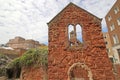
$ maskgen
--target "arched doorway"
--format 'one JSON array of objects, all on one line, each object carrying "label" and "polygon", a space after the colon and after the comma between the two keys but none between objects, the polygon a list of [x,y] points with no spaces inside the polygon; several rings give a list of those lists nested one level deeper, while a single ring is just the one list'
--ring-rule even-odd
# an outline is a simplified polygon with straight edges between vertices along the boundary
[{"label": "arched doorway", "polygon": [[69,68],[68,72],[68,76],[69,76],[68,80],[93,80],[92,77],[92,73],[90,69],[91,68],[87,68],[89,67],[87,66],[83,63],[77,62],[79,63],[75,63]]}]

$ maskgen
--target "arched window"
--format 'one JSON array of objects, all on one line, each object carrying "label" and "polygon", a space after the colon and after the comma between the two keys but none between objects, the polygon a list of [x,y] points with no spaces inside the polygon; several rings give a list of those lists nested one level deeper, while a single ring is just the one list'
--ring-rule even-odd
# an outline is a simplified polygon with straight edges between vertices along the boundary
[{"label": "arched window", "polygon": [[81,42],[83,42],[82,37],[82,28],[78,23],[76,26],[76,33],[77,39]]},{"label": "arched window", "polygon": [[82,46],[82,29],[80,25],[78,23],[76,26],[70,25],[68,27],[68,33],[69,41],[68,39],[69,43],[69,46],[73,46],[80,47]]},{"label": "arched window", "polygon": [[69,41],[70,39],[70,34],[73,30],[74,32],[74,26],[73,25],[69,25],[68,27],[68,31]]}]

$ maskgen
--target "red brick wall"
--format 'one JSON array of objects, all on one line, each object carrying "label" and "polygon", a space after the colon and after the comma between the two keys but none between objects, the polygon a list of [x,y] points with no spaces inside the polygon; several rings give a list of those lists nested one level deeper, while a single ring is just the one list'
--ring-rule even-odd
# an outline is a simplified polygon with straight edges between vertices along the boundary
[{"label": "red brick wall", "polygon": [[20,80],[47,80],[44,78],[47,78],[47,72],[45,70],[44,71],[42,67],[25,67],[23,68],[22,69],[21,76]]},{"label": "red brick wall", "polygon": [[[92,73],[92,79],[89,78],[89,80],[114,80],[113,72],[112,69],[112,65],[108,57],[105,46],[102,33],[101,30],[101,22],[99,19],[85,11],[71,4],[68,6],[58,15],[48,24],[49,28],[49,46],[48,65],[48,72],[49,80],[70,80],[69,77],[68,71],[71,66],[75,63],[82,63],[89,67],[91,69],[86,72],[91,71]],[[68,28],[69,24],[75,25],[80,24],[82,27],[82,33],[84,46],[80,49],[72,49],[72,50],[68,48]],[[88,75],[88,73],[86,73],[82,72],[86,75]],[[79,75],[81,74],[83,73],[79,73]]]}]

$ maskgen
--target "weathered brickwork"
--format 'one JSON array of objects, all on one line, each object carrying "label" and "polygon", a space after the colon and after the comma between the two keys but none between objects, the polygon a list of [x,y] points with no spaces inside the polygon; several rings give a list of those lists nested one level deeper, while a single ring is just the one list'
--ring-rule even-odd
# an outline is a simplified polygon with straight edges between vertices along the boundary
[{"label": "weathered brickwork", "polygon": [[[66,8],[62,10],[59,14],[48,23],[49,29],[49,45],[48,64],[48,80],[73,80],[71,79],[80,80],[114,80],[113,72],[112,69],[112,65],[109,59],[107,54],[106,49],[104,42],[103,37],[101,30],[101,19],[98,18],[86,11],[78,7],[72,3],[70,3]],[[80,48],[76,47],[72,47],[69,45],[68,32],[68,27],[70,24],[74,26],[75,26],[78,24],[82,26],[83,46]]]},{"label": "weathered brickwork", "polygon": [[22,70],[20,80],[47,80],[47,71],[45,71],[41,66],[39,67],[26,67],[22,68]]}]

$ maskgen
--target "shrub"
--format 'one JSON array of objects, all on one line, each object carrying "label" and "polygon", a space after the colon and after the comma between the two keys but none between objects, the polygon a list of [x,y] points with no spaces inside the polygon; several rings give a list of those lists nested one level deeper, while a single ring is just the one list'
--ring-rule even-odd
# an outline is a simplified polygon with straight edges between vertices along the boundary
[{"label": "shrub", "polygon": [[17,67],[21,67],[26,66],[27,67],[32,65],[37,66],[41,66],[39,65],[44,66],[47,68],[48,60],[47,62],[48,48],[46,47],[42,47],[38,49],[31,49],[24,53],[21,57],[17,58],[14,60],[9,64],[8,63],[8,67],[13,68]]}]

